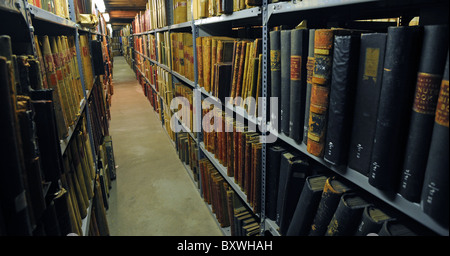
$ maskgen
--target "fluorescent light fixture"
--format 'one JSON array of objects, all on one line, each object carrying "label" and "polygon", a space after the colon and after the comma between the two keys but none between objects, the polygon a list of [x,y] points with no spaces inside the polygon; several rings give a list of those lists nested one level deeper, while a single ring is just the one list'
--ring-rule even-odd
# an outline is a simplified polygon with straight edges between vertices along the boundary
[{"label": "fluorescent light fixture", "polygon": [[106,22],[109,22],[110,20],[110,18],[109,13],[104,13],[102,14]]},{"label": "fluorescent light fixture", "polygon": [[98,10],[103,13],[104,11],[105,13],[106,8],[103,0],[93,0],[93,4],[95,4],[96,5]]}]

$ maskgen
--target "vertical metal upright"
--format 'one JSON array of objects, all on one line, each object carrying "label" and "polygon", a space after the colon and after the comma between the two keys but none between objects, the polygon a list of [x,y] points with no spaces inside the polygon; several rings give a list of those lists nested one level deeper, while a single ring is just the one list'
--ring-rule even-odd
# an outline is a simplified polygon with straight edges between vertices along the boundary
[{"label": "vertical metal upright", "polygon": [[[268,0],[263,0],[261,8],[262,16],[262,99],[262,118],[260,127],[267,127],[267,102],[269,99],[268,90],[267,92],[268,84],[268,78],[267,74],[268,62],[267,58],[268,54],[268,14]],[[261,226],[261,235],[264,235],[265,227],[265,208],[266,186],[266,151],[267,153],[266,137],[264,133],[262,137],[261,160],[261,213]],[[264,128],[264,130],[260,132],[266,132]]]},{"label": "vertical metal upright", "polygon": [[[93,156],[94,162],[94,168],[97,173],[97,162],[95,146],[93,138],[93,135],[91,119],[89,113],[90,113],[87,94],[86,93],[86,88],[82,63],[81,56],[82,53],[80,47],[79,35],[78,30],[78,26],[75,29],[75,43],[77,55],[77,61],[80,78],[84,99],[86,103],[85,109],[86,113],[87,126],[87,130],[89,137],[92,150],[91,151]],[[76,23],[75,13],[75,9],[73,0],[68,0],[70,20]],[[95,78],[93,82],[97,81]]]}]

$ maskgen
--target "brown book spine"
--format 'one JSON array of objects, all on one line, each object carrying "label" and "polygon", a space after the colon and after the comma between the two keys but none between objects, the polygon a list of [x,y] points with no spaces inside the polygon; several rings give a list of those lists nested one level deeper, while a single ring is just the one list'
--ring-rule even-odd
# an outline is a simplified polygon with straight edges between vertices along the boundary
[{"label": "brown book spine", "polygon": [[236,84],[236,91],[235,100],[234,104],[238,104],[237,100],[238,99],[236,98],[241,96],[241,92],[243,77],[244,70],[245,58],[246,52],[247,42],[242,42],[241,46],[241,50],[239,60],[238,74]]},{"label": "brown book spine", "polygon": [[232,78],[230,99],[230,103],[233,103],[236,96],[237,87],[236,85],[238,80],[239,68],[240,59],[242,47],[243,42],[239,41],[235,41],[234,46],[233,56],[232,71]]},{"label": "brown book spine", "polygon": [[325,142],[326,118],[328,107],[329,92],[331,77],[331,68],[333,59],[332,56],[332,49],[334,37],[334,30],[330,29],[317,29],[315,32],[314,52],[315,58],[315,64],[313,72],[311,92],[309,122],[308,137],[307,148],[308,152],[316,156],[322,156]]},{"label": "brown book spine", "polygon": [[203,72],[203,80],[204,86],[206,91],[209,92],[211,91],[211,86],[210,82],[211,78],[211,37],[204,37],[203,40],[202,44],[203,64],[204,69]]}]

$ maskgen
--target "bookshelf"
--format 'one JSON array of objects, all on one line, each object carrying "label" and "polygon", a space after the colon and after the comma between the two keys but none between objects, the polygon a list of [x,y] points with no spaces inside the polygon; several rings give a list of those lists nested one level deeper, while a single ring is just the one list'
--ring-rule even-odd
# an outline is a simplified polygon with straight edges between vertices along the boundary
[{"label": "bookshelf", "polygon": [[[415,16],[420,16],[420,25],[441,24],[448,24],[448,11],[444,11],[449,4],[444,1],[416,1],[354,0],[322,0],[284,1],[273,3],[267,0],[263,0],[260,6],[252,7],[230,13],[197,19],[193,16],[191,20],[177,24],[171,24],[172,20],[168,18],[169,24],[146,31],[132,34],[135,39],[144,35],[166,32],[170,34],[180,32],[192,33],[194,52],[194,79],[190,80],[177,72],[173,68],[151,59],[141,53],[134,47],[135,56],[149,59],[153,63],[163,68],[173,76],[173,83],[181,83],[193,89],[194,100],[193,109],[195,122],[194,127],[201,127],[201,103],[207,98],[215,104],[219,103],[218,99],[200,85],[198,77],[196,38],[208,36],[230,36],[236,38],[245,38],[233,28],[256,26],[257,34],[254,38],[262,38],[262,55],[261,94],[264,99],[270,96],[270,81],[269,32],[273,27],[284,25],[292,28],[304,19],[308,19],[308,28],[351,27],[381,31],[385,30],[388,25],[397,25],[392,23],[374,23],[369,24],[360,21],[367,19],[374,19],[392,17],[399,17],[396,22],[401,25],[405,25]],[[289,146],[296,152],[307,157],[311,161],[318,164],[333,173],[355,185],[392,208],[409,217],[424,227],[439,235],[449,236],[448,228],[442,226],[423,212],[421,204],[409,202],[397,193],[387,193],[374,187],[368,183],[367,177],[346,166],[334,166],[325,161],[322,157],[317,157],[309,153],[304,143],[298,143],[291,138],[273,129],[267,117],[250,115],[240,106],[224,103],[222,110],[232,114],[235,119],[242,118],[245,123],[268,128],[264,132],[271,134],[279,141]],[[268,230],[273,236],[279,236],[278,227],[275,221],[265,217],[264,205],[266,193],[265,189],[267,168],[266,164],[268,147],[270,143],[263,142],[261,152],[261,211],[258,215],[261,219],[261,234]],[[226,176],[226,167],[222,165],[214,155],[205,148],[203,134],[195,131],[189,133],[193,138],[195,133],[199,148],[199,159],[208,158],[245,203],[248,198],[231,177]],[[263,103],[263,114],[267,111],[268,105]],[[154,85],[150,85],[154,91],[158,92]],[[172,12],[172,8],[167,8],[168,13]],[[166,1],[170,7],[172,1]]]},{"label": "bookshelf", "polygon": [[[65,1],[60,10],[51,12],[38,7],[42,1],[11,0],[0,2],[0,13],[4,25],[0,30],[0,35],[8,35],[11,39],[13,55],[21,56],[25,55],[39,59],[41,65],[38,74],[44,82],[37,87],[21,91],[20,95],[31,97],[31,102],[41,104],[55,101],[53,96],[57,96],[48,89],[46,72],[49,72],[46,65],[44,70],[44,63],[41,47],[35,43],[44,44],[44,36],[48,36],[52,40],[57,40],[61,56],[60,62],[64,67],[63,75],[65,80],[65,87],[57,87],[66,93],[63,104],[67,104],[73,118],[66,126],[67,134],[58,136],[59,130],[51,128],[53,123],[51,119],[47,119],[45,130],[49,131],[45,139],[33,138],[36,152],[42,165],[39,170],[46,179],[42,189],[45,202],[44,211],[52,211],[59,200],[59,210],[53,213],[60,214],[62,209],[61,203],[67,204],[67,210],[73,213],[66,214],[72,219],[59,219],[66,222],[65,227],[61,226],[60,235],[66,235],[71,232],[80,235],[101,234],[93,232],[93,226],[102,223],[103,230],[107,229],[106,218],[101,219],[98,210],[93,210],[96,197],[101,196],[102,191],[95,190],[95,186],[99,179],[104,181],[103,185],[108,185],[110,181],[106,181],[100,166],[107,161],[101,154],[105,149],[102,135],[107,135],[108,111],[109,107],[108,103],[112,91],[110,61],[108,51],[106,24],[102,16],[94,6],[90,12],[99,17],[99,24],[94,28],[86,28],[81,26],[76,22],[78,13],[75,12],[74,3],[78,4],[77,0]],[[84,49],[79,37],[86,37],[90,41],[95,41],[101,43],[102,57],[102,65],[106,64],[105,73],[96,75],[89,45]],[[31,226],[28,235],[56,235],[56,233],[46,233],[44,229],[48,223],[43,219],[43,215],[36,215],[29,211],[31,222]],[[34,119],[31,133],[43,133],[40,124],[43,119],[37,120],[36,116],[49,115],[55,117],[55,111],[52,103],[51,108],[32,108]],[[80,191],[70,184],[76,179],[79,185],[85,186],[89,196],[85,199],[85,216],[81,218],[80,213],[81,207],[75,206],[76,202],[75,193]],[[82,50],[86,50],[92,70],[86,67]],[[32,198],[29,205],[24,208],[32,208],[35,203]],[[91,222],[92,215],[96,215],[97,223]],[[58,170],[51,178],[49,172]],[[91,79],[87,74],[88,70],[93,75]],[[80,168],[76,174],[73,168]],[[54,221],[61,217],[54,215]],[[61,121],[56,114],[56,122]],[[31,181],[36,177],[27,177]],[[68,206],[68,200],[74,200]],[[56,129],[60,124],[54,123]],[[88,191],[99,191],[94,194]],[[79,157],[76,161],[72,161],[75,157]],[[101,131],[104,127],[105,134]],[[36,193],[36,189],[31,192]]]}]

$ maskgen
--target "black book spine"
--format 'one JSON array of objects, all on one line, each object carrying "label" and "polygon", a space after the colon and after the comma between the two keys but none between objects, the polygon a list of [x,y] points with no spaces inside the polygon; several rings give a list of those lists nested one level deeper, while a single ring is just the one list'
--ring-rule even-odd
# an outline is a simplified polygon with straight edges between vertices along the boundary
[{"label": "black book spine", "polygon": [[291,30],[282,30],[281,33],[281,99],[278,100],[281,101],[281,130],[284,134],[289,135],[290,103],[290,92],[291,94],[290,85],[290,66],[291,60],[290,62],[291,50]]},{"label": "black book spine", "polygon": [[273,146],[268,149],[268,160],[267,167],[268,165],[266,176],[266,191],[265,210],[265,214],[269,219],[276,220],[277,199],[279,178],[280,168],[281,154],[285,151],[284,148],[277,146]]},{"label": "black book spine", "polygon": [[349,206],[346,200],[351,197],[358,197],[351,194],[345,194],[341,196],[340,201],[336,210],[328,226],[328,229],[325,235],[328,236],[352,236],[358,228],[358,225],[361,221],[363,212],[365,208],[368,204],[367,203],[354,206]]},{"label": "black book spine", "polygon": [[301,193],[295,210],[293,215],[292,220],[286,233],[286,236],[304,236],[308,234],[319,204],[321,198],[322,190],[313,190],[310,185],[309,180],[316,177],[318,177],[321,175],[315,175],[307,177],[305,184]]},{"label": "black book spine", "polygon": [[306,68],[308,44],[308,30],[304,29],[295,29],[291,31],[291,44],[290,67],[290,107],[289,114],[290,112],[289,125],[289,136],[297,142],[301,144],[303,137],[303,124],[305,109],[306,83]]},{"label": "black book spine", "polygon": [[386,37],[388,36],[384,33],[369,33],[361,35],[361,41],[359,65],[358,77],[352,127],[352,134],[350,143],[348,165],[351,168],[367,176],[369,168],[376,122],[380,91],[381,91],[382,71],[384,63]]},{"label": "black book spine", "polygon": [[335,36],[334,45],[332,77],[330,94],[328,120],[328,124],[325,147],[324,160],[334,165],[341,165],[346,164],[348,157],[348,150],[351,133],[353,109],[355,98],[355,93],[358,65],[357,67],[360,48],[360,35],[349,35],[345,36]]},{"label": "black book spine", "polygon": [[280,126],[280,112],[281,108],[280,106],[281,100],[280,102],[281,96],[281,85],[280,87],[281,79],[281,61],[280,40],[280,31],[270,31],[270,68],[271,74],[270,72],[271,78],[271,97],[278,99],[278,106],[270,106],[270,119],[272,127],[278,129]]},{"label": "black book spine", "polygon": [[304,119],[303,138],[303,142],[306,146],[308,137],[309,117],[310,102],[312,82],[313,71],[315,63],[314,52],[314,47],[315,29],[310,29],[309,32],[308,55],[307,60],[307,64],[306,66],[307,70],[306,81],[307,79],[306,88],[305,102]]},{"label": "black book spine", "polygon": [[[16,103],[15,87],[10,77],[12,73],[11,62],[6,60],[7,59],[0,55],[0,119],[3,123],[0,127],[0,141],[2,141],[2,145],[0,153],[0,160],[2,164],[2,170],[0,173],[0,206],[3,211],[3,215],[5,222],[5,227],[7,235],[31,235],[30,217],[27,204],[26,192],[24,188],[23,165],[23,158],[21,150],[19,146],[20,142],[17,116],[15,115],[16,111]],[[11,49],[10,38],[3,35],[0,39],[0,46]]]},{"label": "black book spine", "polygon": [[389,27],[386,45],[386,51],[378,111],[370,166],[369,175],[369,183],[373,186],[383,190],[396,191],[402,167],[403,157],[403,152],[406,142],[406,136],[404,132],[409,124],[409,113],[412,103],[415,84],[415,76],[418,66],[418,54],[415,54],[420,51],[422,34],[421,36],[421,27]]},{"label": "black book spine", "polygon": [[[286,183],[285,190],[282,207],[280,213],[279,223],[280,233],[283,235],[285,235],[291,222],[293,214],[295,210],[308,173],[309,168],[307,163],[301,160],[295,160],[293,161],[287,160],[289,167],[289,175]],[[281,165],[281,170],[283,167]]]},{"label": "black book spine", "polygon": [[222,101],[220,102],[225,103],[225,97],[229,97],[230,93],[230,87],[228,86],[231,82],[232,70],[231,62],[226,64],[220,65],[218,68],[218,78],[220,78],[219,83],[219,91],[218,98]]},{"label": "black book spine", "polygon": [[[223,12],[224,14],[228,14],[233,12],[233,0],[222,0],[222,6]],[[190,8],[189,6],[188,8]]]},{"label": "black book spine", "polygon": [[402,172],[401,183],[399,193],[405,198],[413,202],[419,202],[420,198],[423,181],[432,134],[434,118],[440,85],[444,71],[446,57],[443,53],[447,52],[448,46],[448,25],[433,25],[431,26],[424,26],[424,36],[419,69],[417,75],[417,79],[413,105],[411,115],[405,155]]},{"label": "black book spine", "polygon": [[444,226],[448,228],[449,222],[449,159],[449,75],[449,56],[447,53],[447,61],[444,75],[442,81],[436,110],[436,114],[427,165],[425,173],[424,183],[422,195],[423,208],[424,212]]}]

